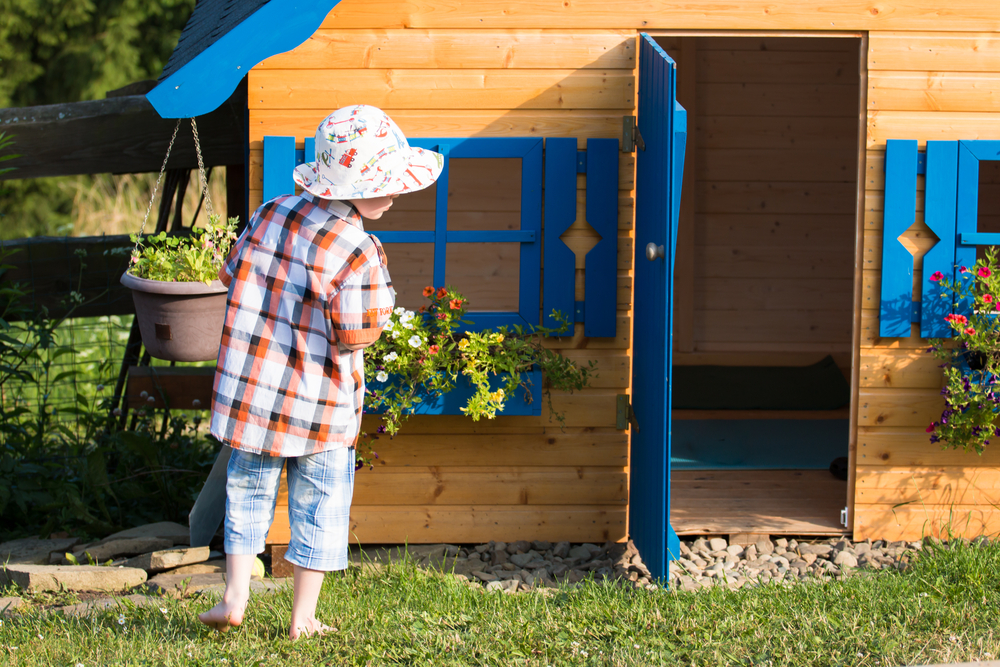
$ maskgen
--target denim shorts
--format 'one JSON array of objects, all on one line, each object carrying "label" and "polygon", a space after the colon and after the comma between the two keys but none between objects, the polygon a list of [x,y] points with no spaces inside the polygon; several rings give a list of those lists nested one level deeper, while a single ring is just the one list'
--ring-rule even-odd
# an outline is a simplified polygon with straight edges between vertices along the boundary
[{"label": "denim shorts", "polygon": [[287,462],[288,508],[291,535],[285,559],[291,563],[312,570],[329,571],[346,569],[348,561],[349,515],[353,492],[355,465],[355,449],[340,447],[312,455],[284,458],[234,449],[227,468],[227,494],[225,528],[225,550],[230,555],[256,555],[264,550],[266,536],[273,520],[282,469]]}]

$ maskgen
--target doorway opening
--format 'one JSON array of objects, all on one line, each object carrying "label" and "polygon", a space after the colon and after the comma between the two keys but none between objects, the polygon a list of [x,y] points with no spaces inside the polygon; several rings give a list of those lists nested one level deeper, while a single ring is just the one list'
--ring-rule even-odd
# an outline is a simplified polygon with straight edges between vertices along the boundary
[{"label": "doorway opening", "polygon": [[859,159],[859,114],[862,88],[860,37],[706,36],[657,36],[657,42],[678,64],[678,100],[688,113],[688,134],[675,275],[671,522],[678,534],[761,534],[842,535],[841,510],[847,505]]}]

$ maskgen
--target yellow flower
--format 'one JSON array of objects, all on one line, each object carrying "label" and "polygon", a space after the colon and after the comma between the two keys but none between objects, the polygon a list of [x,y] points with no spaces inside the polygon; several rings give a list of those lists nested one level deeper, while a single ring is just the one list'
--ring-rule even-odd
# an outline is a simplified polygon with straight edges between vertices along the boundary
[{"label": "yellow flower", "polygon": [[463,350],[468,347],[469,343],[469,339],[463,339],[458,343],[458,347]]},{"label": "yellow flower", "polygon": [[504,338],[503,334],[497,334],[496,337],[496,342],[501,343],[499,342],[503,342]]}]

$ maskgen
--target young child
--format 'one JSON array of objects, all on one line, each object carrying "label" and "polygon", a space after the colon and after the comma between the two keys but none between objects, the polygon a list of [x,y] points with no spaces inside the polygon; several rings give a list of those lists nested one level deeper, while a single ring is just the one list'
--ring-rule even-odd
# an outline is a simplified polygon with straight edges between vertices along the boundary
[{"label": "young child", "polygon": [[228,465],[225,543],[228,582],[221,602],[198,618],[221,632],[242,623],[253,568],[273,518],[281,471],[286,464],[291,536],[285,558],[294,565],[294,594],[289,637],[329,630],[314,615],[325,572],[347,568],[349,518],[355,467],[355,444],[359,433],[365,387],[362,349],[376,342],[396,300],[379,240],[364,232],[361,218],[379,219],[399,194],[429,187],[441,174],[443,156],[411,146],[394,122],[378,108],[359,105],[336,110],[320,123],[315,134],[316,161],[295,167],[294,181],[305,190],[300,196],[281,196],[261,205],[233,247],[218,277],[229,287],[227,313],[214,382],[211,433],[234,450]]}]

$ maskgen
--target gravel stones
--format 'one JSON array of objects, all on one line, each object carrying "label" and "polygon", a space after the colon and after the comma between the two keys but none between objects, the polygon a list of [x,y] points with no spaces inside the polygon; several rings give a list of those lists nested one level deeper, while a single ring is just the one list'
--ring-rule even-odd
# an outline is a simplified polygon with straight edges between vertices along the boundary
[{"label": "gravel stones", "polygon": [[[772,582],[788,583],[842,577],[856,571],[874,571],[890,567],[903,568],[920,543],[852,542],[844,537],[801,542],[793,538],[761,539],[745,547],[720,537],[680,541],[680,558],[669,563],[669,589],[689,591],[720,585],[733,589]],[[429,565],[491,591],[541,590],[561,584],[576,584],[587,579],[657,591],[662,585],[654,580],[633,543],[573,544],[568,542],[518,541],[509,543],[493,542],[473,546],[429,545],[418,547],[422,554],[446,547],[455,557],[446,559],[438,567],[419,556],[411,557],[418,565]]]}]

